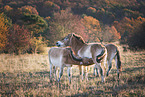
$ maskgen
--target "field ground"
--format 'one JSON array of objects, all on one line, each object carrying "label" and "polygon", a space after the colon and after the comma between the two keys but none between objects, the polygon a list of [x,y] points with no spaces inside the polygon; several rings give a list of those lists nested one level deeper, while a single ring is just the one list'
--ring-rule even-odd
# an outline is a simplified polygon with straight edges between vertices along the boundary
[{"label": "field ground", "polygon": [[17,55],[1,54],[0,57],[0,96],[3,97],[7,96],[14,97],[22,96],[31,97],[36,97],[43,96],[47,97],[52,96],[67,96],[65,97],[74,96],[87,96],[91,97],[95,96],[108,97],[117,96],[122,97],[127,96],[132,97],[141,97],[145,96],[145,51],[133,52],[130,51],[126,52],[122,52],[122,48],[120,47],[119,46],[120,50],[122,63],[122,73],[119,82],[117,79],[116,68],[113,64],[113,66],[108,77],[106,77],[105,83],[101,83],[101,79],[102,78],[93,76],[93,67],[90,67],[89,73],[88,77],[90,77],[88,81],[84,80],[80,80],[80,77],[78,67],[76,66],[72,68],[72,83],[70,84],[69,85],[67,75],[65,67],[64,72],[64,73],[59,84],[54,78],[52,83],[51,81],[50,83],[49,76],[49,65],[48,58],[47,54],[40,55],[40,54],[37,55],[33,54]]}]

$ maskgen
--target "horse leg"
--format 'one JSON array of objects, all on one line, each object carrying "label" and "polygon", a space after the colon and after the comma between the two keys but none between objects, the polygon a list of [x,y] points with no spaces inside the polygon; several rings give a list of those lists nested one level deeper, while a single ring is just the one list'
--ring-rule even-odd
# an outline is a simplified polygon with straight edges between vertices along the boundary
[{"label": "horse leg", "polygon": [[117,56],[115,56],[115,60],[117,71],[117,75],[119,80],[119,70],[120,64],[118,60],[117,61]]},{"label": "horse leg", "polygon": [[53,67],[51,63],[50,65],[50,82],[52,79],[52,67]]},{"label": "horse leg", "polygon": [[67,70],[68,77],[69,79],[69,83],[71,83],[71,74],[70,73],[71,67],[68,67]]},{"label": "horse leg", "polygon": [[57,70],[58,72],[56,65],[54,68],[55,79],[57,80]]},{"label": "horse leg", "polygon": [[109,72],[112,67],[112,62],[109,60],[108,62],[107,60],[108,68],[106,76],[110,75],[109,74]]},{"label": "horse leg", "polygon": [[81,65],[82,69],[82,79],[83,81],[84,73],[84,67],[82,66]]},{"label": "horse leg", "polygon": [[60,68],[58,81],[59,82],[61,77],[63,73],[63,67],[61,66]]},{"label": "horse leg", "polygon": [[85,73],[85,77],[88,82],[88,68],[89,67],[85,66],[85,71],[86,69]]},{"label": "horse leg", "polygon": [[82,73],[82,66],[78,66],[79,68],[80,76]]},{"label": "horse leg", "polygon": [[104,73],[101,67],[101,63],[96,63],[97,68],[97,70],[98,68],[101,75],[102,81],[103,83],[105,79],[104,78]]},{"label": "horse leg", "polygon": [[96,77],[100,77],[99,76],[98,70],[96,65],[94,65],[94,71],[93,75],[95,76],[95,70],[97,74]]}]

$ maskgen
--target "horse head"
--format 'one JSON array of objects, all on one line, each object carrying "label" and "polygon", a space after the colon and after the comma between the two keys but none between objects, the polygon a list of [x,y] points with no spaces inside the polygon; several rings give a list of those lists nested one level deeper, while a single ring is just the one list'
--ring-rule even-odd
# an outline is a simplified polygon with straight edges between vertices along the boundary
[{"label": "horse head", "polygon": [[56,46],[60,47],[71,46],[72,42],[73,43],[79,42],[84,44],[85,42],[82,37],[74,33],[71,33],[69,34],[60,41],[58,41],[56,42]]}]

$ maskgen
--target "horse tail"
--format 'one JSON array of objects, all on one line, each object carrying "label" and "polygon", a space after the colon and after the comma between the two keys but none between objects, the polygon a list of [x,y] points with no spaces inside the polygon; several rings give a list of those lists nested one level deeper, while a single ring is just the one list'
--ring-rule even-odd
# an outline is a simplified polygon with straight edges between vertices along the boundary
[{"label": "horse tail", "polygon": [[103,48],[103,49],[99,55],[97,56],[96,57],[96,61],[99,63],[101,63],[102,59],[104,58],[106,54],[105,53],[105,48]]},{"label": "horse tail", "polygon": [[51,48],[48,52],[49,63],[52,64],[51,59],[50,61],[50,56]]},{"label": "horse tail", "polygon": [[117,60],[117,65],[119,69],[119,71],[122,71],[121,66],[120,54],[118,48],[116,52]]}]

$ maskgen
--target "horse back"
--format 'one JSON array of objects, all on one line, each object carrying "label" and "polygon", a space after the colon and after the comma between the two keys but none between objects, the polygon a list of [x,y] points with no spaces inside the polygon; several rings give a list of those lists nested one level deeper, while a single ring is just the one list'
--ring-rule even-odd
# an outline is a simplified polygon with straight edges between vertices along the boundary
[{"label": "horse back", "polygon": [[117,46],[113,44],[106,44],[105,46],[107,49],[107,60],[112,60],[115,56],[117,52]]},{"label": "horse back", "polygon": [[61,48],[54,48],[56,47],[50,49],[48,55],[49,53],[48,57],[49,55],[49,60],[52,65],[57,66],[61,66],[59,65],[63,64],[63,56],[66,56],[64,55],[65,49]]},{"label": "horse back", "polygon": [[86,45],[85,45],[79,50],[78,55],[81,57],[93,58],[95,61],[96,57],[97,56],[102,52],[103,48],[104,48],[106,47],[101,44],[91,43]]}]

